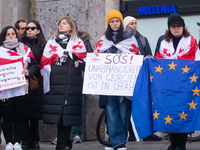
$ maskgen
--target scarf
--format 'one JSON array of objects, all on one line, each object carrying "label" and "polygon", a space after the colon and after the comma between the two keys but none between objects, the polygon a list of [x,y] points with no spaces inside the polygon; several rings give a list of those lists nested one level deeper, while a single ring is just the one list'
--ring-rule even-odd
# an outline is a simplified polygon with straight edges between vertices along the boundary
[{"label": "scarf", "polygon": [[105,35],[101,37],[96,44],[96,46],[95,50],[96,50],[100,53],[102,53],[107,50],[113,46],[114,46],[118,49],[128,54],[131,54],[140,55],[140,52],[138,44],[136,39],[134,35],[129,38],[122,41],[116,44],[113,43],[113,41],[109,41],[105,36]]},{"label": "scarf", "polygon": [[71,38],[71,33],[67,34],[58,34],[55,39],[55,40],[64,50],[66,48],[70,38]]},{"label": "scarf", "polygon": [[156,54],[155,58],[159,58],[163,59],[164,58],[169,59],[173,59],[190,60],[199,60],[200,58],[200,54],[196,40],[192,36],[186,37],[183,36],[180,40],[175,51],[174,47],[173,42],[171,38],[170,42],[164,41],[166,40],[161,41],[159,52]]},{"label": "scarf", "polygon": [[9,40],[4,41],[3,43],[3,47],[7,48],[8,49],[13,49],[17,47],[17,45],[18,47],[20,43],[16,37],[15,39]]}]

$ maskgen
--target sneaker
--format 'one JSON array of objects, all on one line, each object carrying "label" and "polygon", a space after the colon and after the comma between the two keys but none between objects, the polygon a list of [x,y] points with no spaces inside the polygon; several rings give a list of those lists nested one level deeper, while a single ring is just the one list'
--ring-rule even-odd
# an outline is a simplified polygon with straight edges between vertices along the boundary
[{"label": "sneaker", "polygon": [[127,148],[125,147],[121,148],[117,148],[117,150],[127,150]]},{"label": "sneaker", "polygon": [[79,135],[75,135],[77,136],[74,136],[73,141],[73,143],[82,143],[81,139]]},{"label": "sneaker", "polygon": [[5,150],[13,150],[13,144],[9,142],[6,146]]},{"label": "sneaker", "polygon": [[68,146],[64,148],[61,149],[64,150],[71,150],[72,148]]},{"label": "sneaker", "polygon": [[118,146],[115,148],[118,150],[127,150],[126,146],[123,144]]},{"label": "sneaker", "polygon": [[155,132],[154,134],[163,139],[169,139],[169,134],[168,133],[160,132]]},{"label": "sneaker", "polygon": [[176,146],[170,145],[167,150],[175,150],[176,148]]},{"label": "sneaker", "polygon": [[17,142],[16,142],[13,147],[14,150],[22,150],[22,148],[21,144],[20,144]]},{"label": "sneaker", "polygon": [[107,146],[107,148],[106,146],[104,150],[114,150],[114,148],[110,146]]},{"label": "sneaker", "polygon": [[154,134],[153,134],[149,136],[144,138],[143,141],[159,141],[163,139]]},{"label": "sneaker", "polygon": [[57,145],[57,137],[50,143],[53,145]]},{"label": "sneaker", "polygon": [[174,150],[186,150],[186,147],[184,146],[180,146],[182,147],[176,147],[176,149]]}]

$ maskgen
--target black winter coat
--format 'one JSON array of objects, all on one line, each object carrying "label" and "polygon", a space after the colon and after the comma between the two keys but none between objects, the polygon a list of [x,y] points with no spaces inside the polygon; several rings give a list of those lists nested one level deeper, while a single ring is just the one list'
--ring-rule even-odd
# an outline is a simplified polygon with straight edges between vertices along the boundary
[{"label": "black winter coat", "polygon": [[160,46],[162,40],[163,42],[164,38],[165,35],[161,35],[163,36],[160,36],[157,42],[157,43],[154,56],[156,56],[157,52],[158,53]]},{"label": "black winter coat", "polygon": [[47,124],[54,124],[59,125],[61,118],[63,121],[63,126],[70,126],[79,125],[81,124],[82,104],[82,82],[83,82],[81,70],[85,69],[83,64],[82,68],[80,64],[77,68],[75,68],[74,61],[78,59],[73,53],[73,59],[71,59],[68,55],[66,62],[62,63],[62,65],[55,65],[55,61],[51,66],[50,81],[50,91],[44,95],[44,107],[43,122]]},{"label": "black winter coat", "polygon": [[[25,97],[27,97],[26,111],[25,115],[26,117],[42,119],[43,109],[43,79],[40,73],[40,61],[42,56],[42,52],[40,53],[37,52],[38,44],[38,39],[36,38],[31,39],[27,37],[23,37],[21,41],[31,49],[31,51],[32,51],[37,63],[37,71],[35,75],[36,79],[37,78],[39,86],[38,88],[34,89],[31,90],[29,86],[29,94]],[[45,43],[43,43],[39,45],[40,50],[43,51],[44,47],[45,47]]]}]

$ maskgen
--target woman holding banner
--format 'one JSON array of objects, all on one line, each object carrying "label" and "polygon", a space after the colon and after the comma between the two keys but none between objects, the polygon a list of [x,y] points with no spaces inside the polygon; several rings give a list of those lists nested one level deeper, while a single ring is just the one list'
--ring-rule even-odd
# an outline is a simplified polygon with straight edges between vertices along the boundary
[{"label": "woman holding banner", "polygon": [[[166,59],[170,59],[189,60],[199,60],[199,51],[198,46],[196,40],[190,34],[185,27],[185,23],[183,19],[179,14],[175,13],[172,14],[168,16],[168,29],[165,34],[165,35],[160,37],[158,41],[155,53],[155,58]],[[168,148],[168,150],[186,150],[187,133],[169,133],[170,140],[171,144]]]},{"label": "woman holding banner", "polygon": [[[6,93],[2,90],[1,94],[7,94],[6,97],[10,97],[12,98],[6,99],[1,99],[1,109],[3,116],[3,133],[7,144],[5,149],[8,150],[14,150],[12,149],[22,150],[20,143],[21,143],[23,128],[24,130],[24,121],[25,99],[26,101],[25,96],[15,96],[11,97],[11,95],[14,94],[19,93],[14,91],[18,89],[16,88],[15,88],[16,89],[12,89]],[[0,35],[0,51],[7,51],[7,53],[11,54],[6,58],[5,56],[4,61],[5,62],[1,62],[2,64],[10,61],[9,65],[13,63],[15,58],[12,59],[12,56],[16,56],[14,57],[20,56],[23,58],[23,62],[24,69],[21,74],[24,74],[26,78],[30,78],[34,76],[36,72],[36,68],[35,61],[33,55],[28,59],[25,60],[25,56],[28,52],[29,57],[32,54],[30,49],[25,45],[22,43],[18,41],[18,36],[16,30],[11,26],[6,26],[2,31]],[[23,86],[18,87],[23,89],[24,94],[28,92],[28,83],[24,86]],[[29,62],[30,58],[32,58],[31,61],[30,60]]]},{"label": "woman holding banner", "polygon": [[[107,96],[101,95],[100,98],[99,102],[100,108],[105,108],[107,112],[108,129],[109,135],[110,140],[112,145],[108,145],[105,149],[106,150],[115,150],[113,149],[122,150],[127,150],[126,146],[127,135],[128,131],[129,117],[129,109],[131,105],[131,101],[127,99],[123,96]],[[136,40],[134,36],[130,37],[133,39],[125,39],[124,41],[123,34],[123,18],[122,14],[118,11],[117,10],[113,10],[108,13],[107,18],[107,29],[104,36],[102,36],[96,45],[96,49],[94,52],[98,57],[99,53],[101,53],[124,54],[128,54],[132,53],[138,55],[140,54],[138,45]]]},{"label": "woman holding banner", "polygon": [[57,143],[56,150],[71,150],[72,146],[72,143],[70,139],[71,130],[71,126],[76,126],[81,125],[82,105],[82,72],[85,67],[84,59],[86,56],[86,49],[84,44],[82,40],[77,37],[77,28],[73,20],[68,17],[64,17],[58,21],[58,27],[56,31],[52,37],[47,43],[45,47],[41,62],[41,73],[43,77],[44,83],[44,91],[45,95],[44,100],[44,107],[43,122],[47,124],[53,124],[57,125]]}]

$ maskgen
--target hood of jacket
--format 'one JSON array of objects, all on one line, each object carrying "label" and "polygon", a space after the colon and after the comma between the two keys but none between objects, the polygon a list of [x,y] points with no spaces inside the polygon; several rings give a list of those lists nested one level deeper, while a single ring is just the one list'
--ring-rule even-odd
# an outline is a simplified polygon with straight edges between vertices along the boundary
[{"label": "hood of jacket", "polygon": [[86,32],[82,31],[78,31],[78,35],[81,40],[85,43],[86,41],[90,40],[90,35]]},{"label": "hood of jacket", "polygon": [[134,35],[136,38],[136,39],[140,37],[141,35],[139,32],[134,30],[130,28],[129,28],[123,32],[123,39],[127,39]]}]

